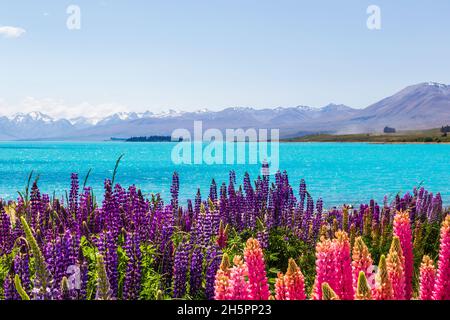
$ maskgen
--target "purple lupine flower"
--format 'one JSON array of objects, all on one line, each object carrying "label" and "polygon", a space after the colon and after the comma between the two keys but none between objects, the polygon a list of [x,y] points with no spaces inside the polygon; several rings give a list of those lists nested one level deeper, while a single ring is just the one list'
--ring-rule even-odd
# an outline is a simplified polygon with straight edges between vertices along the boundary
[{"label": "purple lupine flower", "polygon": [[216,183],[214,179],[213,178],[210,187],[209,199],[214,202],[217,200],[217,187]]},{"label": "purple lupine flower", "polygon": [[118,265],[117,244],[114,237],[112,232],[108,230],[101,233],[99,238],[96,242],[97,246],[99,252],[104,258],[105,267],[113,297],[117,297],[118,287],[118,273],[117,269]]},{"label": "purple lupine flower", "polygon": [[200,213],[200,208],[202,200],[201,201],[201,196],[200,189],[197,189],[197,191],[195,199],[194,211],[195,217],[198,217]]},{"label": "purple lupine flower", "polygon": [[183,240],[178,246],[175,252],[174,262],[173,279],[173,298],[181,298],[185,295],[186,291],[187,273],[188,269],[189,255],[189,243]]},{"label": "purple lupine flower", "polygon": [[221,250],[214,244],[207,247],[206,254],[206,281],[205,294],[207,299],[210,300],[214,299],[214,286],[215,278],[216,274],[221,262]]},{"label": "purple lupine flower", "polygon": [[179,177],[177,172],[175,172],[173,173],[171,189],[170,190],[172,198],[171,200],[171,204],[174,211],[174,212],[178,210],[178,205],[179,185]]},{"label": "purple lupine flower", "polygon": [[123,299],[128,300],[137,300],[139,297],[141,286],[141,261],[142,257],[141,255],[139,235],[136,233],[128,233],[126,237],[126,242],[124,246],[125,251],[128,258],[129,259],[127,265],[123,289]]},{"label": "purple lupine flower", "polygon": [[13,276],[12,274],[8,274],[4,280],[3,285],[4,300],[20,300],[20,297],[15,288]]},{"label": "purple lupine flower", "polygon": [[7,214],[6,213],[3,206],[2,201],[0,201],[0,253],[1,257],[2,255],[10,253],[12,249],[13,243],[13,236],[12,227],[9,215]]},{"label": "purple lupine flower", "polygon": [[78,174],[74,173],[72,173],[71,178],[71,187],[69,197],[69,211],[70,211],[72,215],[77,216],[78,206],[78,195],[79,187]]},{"label": "purple lupine flower", "polygon": [[268,248],[269,242],[269,233],[267,229],[265,228],[262,230],[257,232],[257,239],[259,242],[262,248],[264,249]]},{"label": "purple lupine flower", "polygon": [[31,203],[30,209],[31,219],[31,225],[33,229],[33,230],[37,230],[37,228],[39,221],[39,217],[42,212],[43,212],[42,207],[41,195],[36,181],[33,184],[31,191],[30,203]]},{"label": "purple lupine flower", "polygon": [[203,268],[203,252],[201,247],[196,247],[193,251],[191,258],[190,267],[190,277],[189,281],[190,285],[190,289],[189,291],[190,295],[194,297],[198,295],[200,291],[202,283],[203,276],[202,272]]}]

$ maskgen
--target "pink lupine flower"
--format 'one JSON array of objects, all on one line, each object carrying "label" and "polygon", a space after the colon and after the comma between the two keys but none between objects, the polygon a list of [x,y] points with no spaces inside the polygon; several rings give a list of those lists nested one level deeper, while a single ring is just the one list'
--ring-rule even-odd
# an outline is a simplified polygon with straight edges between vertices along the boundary
[{"label": "pink lupine flower", "polygon": [[440,241],[440,246],[438,267],[436,276],[436,280],[433,293],[433,300],[450,300],[450,215],[447,215],[445,219],[441,228]]},{"label": "pink lupine flower", "polygon": [[230,268],[229,270],[230,264],[229,259],[227,254],[224,254],[223,256],[221,265],[216,274],[215,283],[215,295],[214,299],[217,300],[227,300],[227,292],[229,291],[230,283]]},{"label": "pink lupine flower", "polygon": [[304,281],[304,277],[300,269],[297,265],[293,259],[289,259],[288,269],[284,277],[284,281],[286,288],[286,300],[305,300],[306,298]]},{"label": "pink lupine flower", "polygon": [[323,237],[319,241],[316,246],[316,276],[313,288],[313,292],[312,297],[315,300],[322,300],[322,284],[326,282],[333,288],[336,284],[335,267],[335,262],[332,247],[332,241]]},{"label": "pink lupine flower", "polygon": [[354,298],[353,278],[352,273],[352,267],[350,253],[350,244],[348,236],[346,232],[342,231],[338,231],[332,245],[334,253],[336,278],[336,282],[332,287],[341,300],[353,300]]},{"label": "pink lupine flower", "polygon": [[394,300],[405,300],[405,274],[404,269],[405,261],[399,239],[397,236],[394,236],[389,253],[386,260],[389,277],[392,285],[393,294]]},{"label": "pink lupine flower", "polygon": [[423,258],[420,268],[420,300],[432,300],[433,289],[435,281],[436,271],[433,261],[431,260],[429,256],[425,255]]},{"label": "pink lupine flower", "polygon": [[248,271],[247,267],[242,260],[241,256],[235,256],[233,260],[234,265],[230,271],[229,286],[226,295],[226,300],[247,300],[251,299],[251,293],[249,288],[249,284],[247,283],[246,278],[248,275]]},{"label": "pink lupine flower", "polygon": [[276,282],[275,285],[275,299],[278,300],[287,300],[286,297],[286,286],[284,280],[284,276],[280,271],[277,276]]},{"label": "pink lupine flower", "polygon": [[253,300],[268,300],[270,295],[267,277],[266,278],[265,264],[262,250],[258,240],[251,238],[247,240],[246,247],[244,251],[244,255],[246,264],[248,269],[248,274],[249,284]]},{"label": "pink lupine flower", "polygon": [[398,237],[400,241],[401,246],[405,260],[404,270],[405,276],[405,299],[409,300],[412,296],[412,286],[414,266],[412,235],[411,225],[409,215],[409,213],[405,211],[400,211],[395,215],[393,225],[393,229],[394,235]]},{"label": "pink lupine flower", "polygon": [[352,263],[353,281],[353,287],[356,293],[358,284],[359,274],[362,271],[368,280],[372,274],[370,268],[374,264],[372,259],[368,248],[361,237],[355,238],[355,243],[353,249],[352,259],[353,259]]}]

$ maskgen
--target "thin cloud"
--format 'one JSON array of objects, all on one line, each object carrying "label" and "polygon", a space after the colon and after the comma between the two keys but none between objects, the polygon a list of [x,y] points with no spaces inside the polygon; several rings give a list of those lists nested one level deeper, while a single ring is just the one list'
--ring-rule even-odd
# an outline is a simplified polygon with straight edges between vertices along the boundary
[{"label": "thin cloud", "polygon": [[26,32],[26,30],[22,28],[10,26],[1,26],[0,29],[0,36],[4,37],[5,38],[18,38],[25,34]]}]

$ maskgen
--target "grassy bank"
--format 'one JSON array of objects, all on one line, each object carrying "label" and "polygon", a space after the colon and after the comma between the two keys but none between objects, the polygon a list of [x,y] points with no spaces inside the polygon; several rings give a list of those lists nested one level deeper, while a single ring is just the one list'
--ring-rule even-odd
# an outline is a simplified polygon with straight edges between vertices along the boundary
[{"label": "grassy bank", "polygon": [[444,137],[440,131],[440,129],[430,129],[432,130],[412,131],[405,131],[389,134],[379,133],[357,134],[334,135],[330,134],[319,134],[287,139],[283,140],[286,142],[360,142],[383,143],[450,143],[450,134]]}]

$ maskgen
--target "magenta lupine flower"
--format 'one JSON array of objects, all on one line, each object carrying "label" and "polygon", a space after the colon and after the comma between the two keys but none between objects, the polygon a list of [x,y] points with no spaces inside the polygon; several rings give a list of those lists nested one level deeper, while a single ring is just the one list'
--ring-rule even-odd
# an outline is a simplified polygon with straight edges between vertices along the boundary
[{"label": "magenta lupine flower", "polygon": [[229,282],[229,286],[225,296],[225,300],[248,300],[253,298],[251,287],[246,279],[249,273],[247,265],[243,262],[241,257],[237,255],[233,260],[234,265],[230,271]]},{"label": "magenta lupine flower", "polygon": [[336,268],[336,281],[334,285],[333,289],[340,298],[342,300],[354,300],[354,292],[352,274],[352,270],[350,254],[350,244],[349,239],[346,233],[342,231],[338,231],[336,234],[336,239],[333,240],[333,247],[335,263],[334,264]]},{"label": "magenta lupine flower", "polygon": [[420,268],[420,281],[419,279],[420,287],[419,294],[420,300],[432,300],[435,281],[436,271],[433,261],[429,257],[425,255],[423,258]]},{"label": "magenta lupine flower", "polygon": [[284,277],[285,292],[285,296],[286,300],[305,300],[306,298],[305,290],[304,277],[300,269],[297,265],[293,259],[289,259],[288,269]]},{"label": "magenta lupine flower", "polygon": [[251,296],[253,300],[268,300],[270,295],[267,277],[266,278],[265,264],[264,259],[263,252],[259,243],[256,239],[251,238],[246,241],[246,247],[244,251],[245,262],[247,266],[248,270],[249,288],[250,286]]},{"label": "magenta lupine flower", "polygon": [[433,300],[450,300],[450,215],[447,215],[442,225],[440,235],[440,242],[439,259],[436,277],[436,280],[433,293]]},{"label": "magenta lupine flower", "polygon": [[337,280],[336,277],[336,270],[333,247],[331,240],[322,238],[320,242],[317,243],[316,248],[316,276],[313,288],[313,294],[312,298],[315,300],[322,300],[322,284],[326,282],[332,287],[336,287]]},{"label": "magenta lupine flower", "polygon": [[286,299],[287,291],[284,275],[280,272],[277,274],[277,278],[275,284],[275,299],[278,300],[288,300]]},{"label": "magenta lupine flower", "polygon": [[398,212],[394,218],[394,223],[393,227],[394,235],[399,238],[403,253],[405,261],[405,265],[404,269],[405,275],[405,299],[409,300],[412,296],[412,280],[414,268],[413,253],[412,234],[410,221],[408,212]]},{"label": "magenta lupine flower", "polygon": [[386,260],[388,273],[392,287],[393,292],[393,296],[395,300],[405,300],[405,261],[400,242],[399,238],[396,236],[394,236],[389,253]]}]

